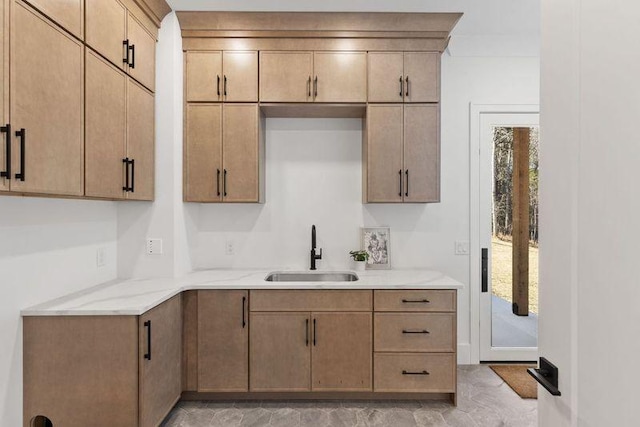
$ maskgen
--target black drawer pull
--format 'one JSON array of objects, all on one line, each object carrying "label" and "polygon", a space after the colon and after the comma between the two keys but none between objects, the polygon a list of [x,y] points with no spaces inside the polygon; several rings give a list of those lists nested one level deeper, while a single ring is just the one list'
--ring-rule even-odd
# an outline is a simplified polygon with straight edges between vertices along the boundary
[{"label": "black drawer pull", "polygon": [[406,76],[406,83],[405,87],[406,91],[405,96],[408,97],[409,97],[409,76]]},{"label": "black drawer pull", "polygon": [[308,96],[310,99],[311,95],[311,76],[309,76],[308,79],[307,84],[307,88]]},{"label": "black drawer pull", "polygon": [[26,168],[25,161],[26,151],[25,153],[26,147],[26,130],[23,128],[18,131],[16,131],[15,135],[20,138],[20,145],[21,149],[20,160],[20,172],[15,174],[15,179],[22,181],[25,181],[26,172],[25,169]]},{"label": "black drawer pull", "polygon": [[132,45],[128,47],[131,52],[131,62],[129,65],[131,69],[135,69],[135,45]]},{"label": "black drawer pull", "polygon": [[147,352],[148,353],[144,354],[144,359],[149,360],[151,360],[151,321],[149,320],[144,322],[144,327],[147,328]]},{"label": "black drawer pull", "polygon": [[218,97],[219,97],[221,93],[220,92],[220,80],[221,80],[219,75],[217,75],[217,93]]},{"label": "black drawer pull", "polygon": [[246,326],[246,322],[245,318],[246,318],[245,314],[246,298],[244,295],[242,298],[242,328],[244,329]]},{"label": "black drawer pull", "polygon": [[431,333],[427,330],[403,330],[402,333],[405,334],[429,334]]},{"label": "black drawer pull", "polygon": [[402,197],[403,183],[402,174],[402,170],[399,170],[399,193],[398,193],[400,197]]},{"label": "black drawer pull", "polygon": [[0,127],[0,132],[1,132],[6,134],[5,161],[6,167],[5,171],[0,172],[0,176],[10,180],[11,178],[11,129],[10,124],[5,125],[7,126]]},{"label": "black drawer pull", "polygon": [[307,347],[309,346],[309,318],[305,319],[305,342]]},{"label": "black drawer pull", "polygon": [[227,171],[225,168],[223,171],[224,176],[223,177],[223,196],[226,197],[227,195]]},{"label": "black drawer pull", "polygon": [[315,76],[314,83],[314,97],[317,97],[318,95],[318,78],[319,77]]},{"label": "black drawer pull", "polygon": [[131,186],[129,187],[129,191],[133,193],[135,190],[135,159],[131,159],[129,162],[131,166]]},{"label": "black drawer pull", "polygon": [[223,89],[223,93],[226,98],[227,94],[227,78],[225,74],[223,77],[224,82]]},{"label": "black drawer pull", "polygon": [[406,181],[405,196],[408,197],[409,197],[409,172],[408,168],[405,172],[406,177]]},{"label": "black drawer pull", "polygon": [[220,173],[221,173],[220,169],[217,169],[217,181],[216,186],[217,192],[217,196],[219,196],[221,195],[220,188]]},{"label": "black drawer pull", "polygon": [[316,324],[316,319],[313,319],[313,346],[316,346],[316,339],[317,335]]},{"label": "black drawer pull", "polygon": [[431,302],[430,301],[426,299],[416,300],[414,300],[402,299],[402,303],[422,303],[426,304]]},{"label": "black drawer pull", "polygon": [[130,173],[129,172],[129,159],[125,157],[122,161],[125,168],[125,184],[122,188],[123,192],[128,192],[129,190]]},{"label": "black drawer pull", "polygon": [[403,77],[401,76],[399,77],[400,89],[399,95],[402,99],[404,89],[403,88]]},{"label": "black drawer pull", "polygon": [[409,371],[403,370],[402,373],[402,375],[430,375],[428,371],[425,370],[416,372]]}]

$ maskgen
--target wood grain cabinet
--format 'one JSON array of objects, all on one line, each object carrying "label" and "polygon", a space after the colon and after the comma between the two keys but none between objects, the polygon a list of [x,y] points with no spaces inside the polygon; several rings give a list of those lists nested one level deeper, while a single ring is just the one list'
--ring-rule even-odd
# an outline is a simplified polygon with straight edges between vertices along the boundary
[{"label": "wood grain cabinet", "polygon": [[41,414],[52,420],[54,424],[70,427],[110,427],[114,426],[157,427],[180,397],[181,387],[182,351],[181,295],[178,295],[140,316],[74,316],[30,317],[24,318],[24,406],[23,427],[30,427],[32,418]]},{"label": "wood grain cabinet", "polygon": [[205,202],[262,202],[264,180],[263,176],[264,172],[263,160],[264,154],[264,117],[260,112],[257,104],[202,104],[192,103],[187,105],[185,135],[185,170],[184,201]]},{"label": "wood grain cabinet", "polygon": [[186,72],[185,85],[186,98],[188,102],[258,102],[258,51],[206,51],[204,52],[189,52],[185,53]]},{"label": "wood grain cabinet", "polygon": [[368,101],[374,103],[396,102],[419,103],[438,103],[440,90],[439,85],[440,54],[435,52],[369,52],[368,57]]},{"label": "wood grain cabinet", "polygon": [[314,52],[314,102],[361,103],[367,101],[367,79],[366,52]]},{"label": "wood grain cabinet", "polygon": [[74,36],[82,40],[84,37],[84,0],[30,0],[29,3]]},{"label": "wood grain cabinet", "polygon": [[261,51],[260,56],[260,102],[313,102],[312,84],[313,72],[313,52],[283,51]]},{"label": "wood grain cabinet", "polygon": [[154,99],[152,94],[119,69],[109,63],[91,50],[86,50],[86,105],[85,118],[86,122],[85,171],[85,195],[91,197],[119,199],[154,200]]},{"label": "wood grain cabinet", "polygon": [[0,44],[0,192],[5,192],[10,190],[9,185],[12,171],[8,170],[11,144],[12,140],[11,129],[9,123],[9,107],[8,103],[9,99],[9,87],[7,67],[8,65],[9,38],[8,13],[9,9],[6,0],[0,3],[0,33],[2,37]]},{"label": "wood grain cabinet", "polygon": [[413,104],[409,105],[393,104],[369,104],[367,114],[364,134],[365,178],[363,200],[368,203],[437,202],[440,197],[440,179],[439,105],[435,104]]}]

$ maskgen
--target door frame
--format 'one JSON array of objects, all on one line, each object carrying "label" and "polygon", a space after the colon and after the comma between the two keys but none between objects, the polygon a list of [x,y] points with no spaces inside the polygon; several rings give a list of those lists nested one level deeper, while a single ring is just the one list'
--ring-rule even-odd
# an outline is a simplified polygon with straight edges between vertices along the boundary
[{"label": "door frame", "polygon": [[470,363],[475,364],[480,363],[480,348],[481,344],[480,337],[480,271],[481,267],[480,254],[480,155],[481,129],[481,119],[483,114],[513,114],[524,113],[539,114],[539,104],[496,104],[470,103],[470,132],[469,139],[470,143],[469,172],[470,199],[469,212],[470,235],[469,256],[470,316]]}]

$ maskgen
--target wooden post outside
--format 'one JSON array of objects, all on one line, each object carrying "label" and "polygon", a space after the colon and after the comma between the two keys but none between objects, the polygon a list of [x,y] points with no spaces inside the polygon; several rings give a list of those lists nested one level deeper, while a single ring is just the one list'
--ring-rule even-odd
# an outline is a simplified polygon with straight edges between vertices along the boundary
[{"label": "wooden post outside", "polygon": [[529,150],[530,128],[513,128],[513,151],[514,155],[513,168],[513,223],[512,270],[513,278],[512,283],[513,313],[520,316],[528,316],[529,310],[529,194]]}]

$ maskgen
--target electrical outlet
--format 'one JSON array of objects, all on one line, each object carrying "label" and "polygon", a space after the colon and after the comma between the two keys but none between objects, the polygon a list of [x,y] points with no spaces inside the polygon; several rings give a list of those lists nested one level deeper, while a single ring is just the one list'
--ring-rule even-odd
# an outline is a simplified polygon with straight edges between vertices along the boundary
[{"label": "electrical outlet", "polygon": [[235,255],[235,244],[233,240],[227,240],[225,246],[225,251],[226,255]]},{"label": "electrical outlet", "polygon": [[146,246],[146,251],[147,255],[162,255],[163,251],[163,248],[162,239],[154,238],[152,239],[147,239]]},{"label": "electrical outlet", "polygon": [[96,266],[100,268],[100,267],[104,267],[106,264],[106,248],[102,247],[99,247],[96,252]]},{"label": "electrical outlet", "polygon": [[468,255],[469,253],[469,242],[467,241],[456,241],[455,244],[455,254],[458,255]]}]

